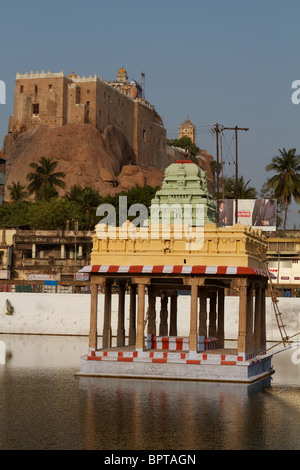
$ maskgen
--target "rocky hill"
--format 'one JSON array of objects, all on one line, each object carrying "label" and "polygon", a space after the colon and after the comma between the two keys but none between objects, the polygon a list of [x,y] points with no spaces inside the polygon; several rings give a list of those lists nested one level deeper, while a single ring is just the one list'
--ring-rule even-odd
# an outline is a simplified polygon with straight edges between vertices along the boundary
[{"label": "rocky hill", "polygon": [[[62,127],[50,128],[42,126],[22,133],[12,142],[6,139],[3,150],[7,159],[6,170],[6,187],[5,196],[7,201],[9,193],[7,186],[14,182],[27,186],[29,181],[25,177],[31,170],[29,166],[32,162],[38,162],[41,156],[52,157],[58,161],[57,171],[62,171],[66,174],[65,183],[67,192],[75,183],[83,187],[89,185],[98,190],[101,195],[105,196],[109,194],[113,195],[123,190],[127,190],[133,187],[148,185],[155,186],[161,185],[164,173],[164,168],[157,168],[151,165],[151,160],[147,169],[136,165],[134,154],[125,137],[118,129],[109,125],[102,134],[90,124],[69,124]],[[166,166],[182,156],[179,149],[167,148]],[[199,165],[208,172],[208,178],[210,182],[212,177],[210,167],[211,155],[199,158]]]},{"label": "rocky hill", "polygon": [[[31,162],[38,162],[41,156],[52,157],[59,162],[57,169],[66,173],[66,188],[67,192],[73,184],[78,184],[82,186],[90,185],[99,191],[101,195],[113,194],[130,188],[147,184],[156,186],[162,182],[163,170],[151,167],[151,161],[148,169],[142,169],[135,165],[135,160],[131,149],[122,133],[112,126],[106,128],[104,134],[100,134],[91,124],[69,124],[62,127],[53,128],[41,127],[20,134],[17,138],[5,151],[7,159],[6,172],[6,188],[14,181],[27,186],[28,182],[26,176],[31,170],[29,166]],[[9,193],[6,189],[6,198]]]}]

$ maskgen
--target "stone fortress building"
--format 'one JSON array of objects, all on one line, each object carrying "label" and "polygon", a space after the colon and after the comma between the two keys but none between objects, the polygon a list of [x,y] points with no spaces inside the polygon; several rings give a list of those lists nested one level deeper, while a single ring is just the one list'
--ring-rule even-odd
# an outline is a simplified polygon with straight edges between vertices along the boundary
[{"label": "stone fortress building", "polygon": [[50,128],[60,127],[69,124],[90,124],[102,134],[109,125],[118,128],[126,138],[135,158],[134,164],[145,166],[153,165],[159,168],[165,168],[166,148],[166,132],[161,118],[154,108],[144,97],[144,74],[141,75],[142,85],[134,80],[128,80],[127,72],[123,67],[118,71],[116,81],[107,81],[97,75],[87,77],[78,75],[73,72],[67,76],[63,72],[55,73],[40,71],[16,75],[14,98],[14,113],[9,120],[8,134],[5,138],[3,149],[4,153],[21,133],[43,126]]},{"label": "stone fortress building", "polygon": [[[27,178],[31,163],[38,163],[42,156],[58,160],[58,170],[65,172],[65,191],[69,191],[73,185],[91,186],[103,196],[114,195],[130,189],[147,185],[155,187],[161,185],[166,167],[175,161],[184,157],[182,149],[167,144],[167,133],[162,119],[150,102],[145,99],[145,74],[141,74],[141,83],[129,78],[127,72],[122,66],[118,71],[114,80],[108,81],[97,75],[91,76],[80,76],[73,71],[68,76],[64,72],[54,73],[49,71],[17,73],[15,82],[13,115],[9,118],[8,131],[4,139],[2,151],[6,158],[5,171],[5,201],[10,200],[9,186],[18,182],[26,187],[28,183]],[[211,170],[212,157],[202,150],[198,160],[201,168],[207,172],[208,184],[213,185],[213,174]],[[63,196],[63,190],[58,193]]]}]

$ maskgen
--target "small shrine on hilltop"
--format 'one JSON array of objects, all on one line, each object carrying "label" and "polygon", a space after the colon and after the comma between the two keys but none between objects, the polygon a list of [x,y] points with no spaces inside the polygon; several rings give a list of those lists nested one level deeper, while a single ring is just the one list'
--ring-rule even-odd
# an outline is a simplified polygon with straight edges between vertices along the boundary
[{"label": "small shrine on hilltop", "polygon": [[[129,221],[121,227],[110,227],[99,223],[93,236],[92,264],[79,271],[90,275],[91,291],[90,324],[88,353],[81,358],[79,375],[142,378],[234,382],[250,384],[272,375],[271,357],[265,353],[266,344],[265,296],[269,278],[264,263],[266,244],[261,232],[245,226],[220,227],[216,225],[216,208],[213,200],[207,189],[206,174],[193,162],[185,160],[175,162],[166,169],[163,184],[151,203],[151,216],[147,226],[133,227]],[[226,348],[225,327],[226,294],[229,289],[234,290],[239,298],[239,309],[229,313],[238,323],[238,335],[236,348]],[[189,333],[185,336],[179,333],[178,313],[184,316]],[[118,296],[117,316],[113,320],[112,299],[113,293]],[[183,295],[185,300],[184,311],[178,312],[178,300]],[[188,205],[188,221],[182,219],[182,211]],[[117,322],[116,337],[112,337],[112,321]],[[162,212],[169,208],[170,219],[164,219]],[[159,300],[161,311],[156,311]]]}]

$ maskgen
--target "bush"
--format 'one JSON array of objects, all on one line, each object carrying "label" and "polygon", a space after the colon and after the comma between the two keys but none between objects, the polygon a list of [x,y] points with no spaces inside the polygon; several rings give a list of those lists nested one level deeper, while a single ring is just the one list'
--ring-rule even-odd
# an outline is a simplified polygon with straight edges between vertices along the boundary
[{"label": "bush", "polygon": [[8,299],[6,301],[6,315],[11,316],[13,315],[15,311],[14,308]]}]

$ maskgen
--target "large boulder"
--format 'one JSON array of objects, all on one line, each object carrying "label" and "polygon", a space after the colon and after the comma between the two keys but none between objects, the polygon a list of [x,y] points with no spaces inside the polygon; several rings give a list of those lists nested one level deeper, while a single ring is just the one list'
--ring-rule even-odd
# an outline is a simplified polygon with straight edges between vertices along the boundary
[{"label": "large boulder", "polygon": [[146,185],[153,186],[151,187],[161,186],[163,180],[164,174],[164,170],[155,167],[151,167],[145,168],[135,165],[125,165],[122,169],[121,173],[118,177],[118,190],[129,190],[133,188],[142,187]]},{"label": "large boulder", "polygon": [[[128,163],[135,163],[135,157],[124,135],[117,129],[110,126],[102,134],[91,125],[87,124],[69,124],[65,126],[53,128],[41,127],[20,134],[17,138],[6,150],[6,187],[13,182],[19,182],[24,185],[28,185],[27,175],[31,170],[30,163],[37,163],[42,156],[51,157],[58,161],[57,171],[63,171],[66,175],[66,192],[72,185],[77,184],[82,186],[91,185],[103,195],[114,194],[117,188],[115,175],[120,172],[121,168]],[[6,189],[6,200],[9,193]],[[64,189],[59,191],[64,194]]]}]

